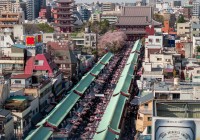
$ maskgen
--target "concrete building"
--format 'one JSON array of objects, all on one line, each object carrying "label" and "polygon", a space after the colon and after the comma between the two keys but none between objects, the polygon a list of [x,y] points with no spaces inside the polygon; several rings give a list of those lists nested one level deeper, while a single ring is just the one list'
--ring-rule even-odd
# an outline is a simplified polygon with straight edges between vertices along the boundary
[{"label": "concrete building", "polygon": [[[16,125],[15,128],[16,135],[17,137],[21,137],[28,132],[31,127],[31,120],[33,116],[32,112],[34,108],[34,106],[37,106],[38,104],[38,98],[34,98],[30,96],[29,97],[25,96],[13,96],[6,100],[5,105],[5,109],[10,110],[12,113],[14,117],[14,121]],[[37,109],[38,111],[38,106]]]},{"label": "concrete building", "polygon": [[200,15],[200,3],[197,1],[193,1],[192,5],[193,7],[192,12],[192,16],[199,17]]},{"label": "concrete building", "polygon": [[1,0],[0,3],[0,11],[2,11],[9,10],[7,11],[11,10],[12,6],[12,4],[13,0]]},{"label": "concrete building", "polygon": [[88,7],[89,6],[81,5],[77,7],[77,10],[80,14],[83,21],[83,22],[87,22],[89,19],[91,15],[91,12],[88,8]]},{"label": "concrete building", "polygon": [[163,48],[163,37],[161,36],[147,36],[149,37],[145,39],[145,62],[149,62],[150,53],[151,54],[162,52],[161,51]]},{"label": "concrete building", "polygon": [[69,50],[68,43],[63,41],[54,41],[56,42],[49,41],[48,43],[47,41],[48,51],[51,55],[53,58],[53,60],[58,67],[61,72],[62,72],[65,79],[71,80],[73,78],[71,77],[77,76],[78,71],[79,73],[78,63],[77,59],[71,50]]},{"label": "concrete building", "polygon": [[2,10],[0,13],[0,29],[7,28],[14,28],[12,27],[16,24],[23,24],[25,19],[24,14],[24,13],[20,7],[18,2],[17,4],[16,2],[16,6],[15,4],[14,7],[10,10]]},{"label": "concrete building", "polygon": [[121,15],[121,11],[104,11],[103,13],[102,11],[101,17],[101,21],[107,20],[108,21],[110,25],[112,25],[116,23],[118,19],[118,15],[119,17]]},{"label": "concrete building", "polygon": [[191,25],[191,37],[199,37],[200,35],[200,23],[198,22],[192,22]]},{"label": "concrete building", "polygon": [[10,111],[9,110],[1,109],[0,110],[0,131],[1,139],[9,140],[14,138],[14,120]]},{"label": "concrete building", "polygon": [[[155,108],[153,100],[156,99],[155,101],[159,101],[160,100],[168,102],[175,102],[174,100],[176,100],[176,102],[184,102],[186,100],[199,100],[199,94],[198,96],[199,88],[199,83],[193,84],[195,83],[192,83],[180,82],[179,79],[174,78],[174,82],[159,82],[155,80],[156,81],[143,81],[143,83],[140,87],[140,84],[139,87],[141,90],[140,97],[139,95],[138,103],[139,107],[137,120],[136,123],[136,130],[140,132],[143,132],[146,128],[151,126],[152,124],[152,119],[153,115],[152,113]],[[170,110],[167,114],[169,113],[169,115],[174,112],[170,112]],[[166,111],[165,114],[166,116]]]},{"label": "concrete building", "polygon": [[5,104],[5,101],[9,98],[10,94],[10,83],[9,82],[5,80],[1,80],[0,83],[0,106],[2,109],[4,102]]},{"label": "concrete building", "polygon": [[188,37],[190,37],[191,33],[191,23],[187,22],[185,23],[177,23],[177,35],[182,35]]},{"label": "concrete building", "polygon": [[27,20],[30,21],[35,20],[35,17],[36,19],[39,15],[39,13],[41,6],[41,1],[39,0],[27,0],[26,3],[26,15],[27,13],[26,17],[27,15]]},{"label": "concrete building", "polygon": [[191,19],[192,15],[192,6],[184,6],[183,9],[183,14],[184,18],[189,19],[187,20]]},{"label": "concrete building", "polygon": [[199,46],[200,46],[200,37],[193,37],[193,42],[192,40],[193,44],[193,54],[197,55],[196,54],[196,47]]},{"label": "concrete building", "polygon": [[90,20],[92,23],[96,21],[100,22],[101,20],[101,13],[96,11],[97,12],[92,13],[91,15]]},{"label": "concrete building", "polygon": [[27,8],[26,15],[27,13],[26,17],[27,15],[27,20],[31,21],[35,19],[36,18],[35,11],[36,11],[35,6],[35,0],[27,0],[26,5],[26,10]]},{"label": "concrete building", "polygon": [[[89,31],[84,32],[86,33],[82,33],[71,35],[71,37],[75,46],[79,46],[83,48],[85,48],[96,49],[97,43],[97,37],[96,33],[92,33]],[[89,30],[87,27],[86,30]]]},{"label": "concrete building", "polygon": [[170,13],[166,13],[166,12],[162,14],[164,18],[164,21],[169,21],[169,25],[170,27],[174,27],[176,20],[175,14]]},{"label": "concrete building", "polygon": [[110,2],[105,2],[103,3],[102,4],[102,11],[114,11],[115,9],[115,4]]},{"label": "concrete building", "polygon": [[15,44],[9,47],[0,48],[0,65],[1,73],[11,73],[13,74],[22,73],[24,72],[25,60],[24,61],[25,55],[25,46],[20,44]]}]

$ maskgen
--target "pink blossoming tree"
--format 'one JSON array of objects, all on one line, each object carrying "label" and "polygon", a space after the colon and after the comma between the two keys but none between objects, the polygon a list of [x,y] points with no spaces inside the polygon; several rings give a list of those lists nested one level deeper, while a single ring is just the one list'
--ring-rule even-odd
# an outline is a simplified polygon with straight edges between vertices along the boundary
[{"label": "pink blossoming tree", "polygon": [[103,55],[106,51],[110,51],[114,53],[118,51],[124,46],[125,42],[125,41],[127,38],[126,34],[124,32],[120,31],[116,31],[112,32],[110,31],[106,33],[102,36],[101,37],[98,43],[98,51],[99,55]]}]

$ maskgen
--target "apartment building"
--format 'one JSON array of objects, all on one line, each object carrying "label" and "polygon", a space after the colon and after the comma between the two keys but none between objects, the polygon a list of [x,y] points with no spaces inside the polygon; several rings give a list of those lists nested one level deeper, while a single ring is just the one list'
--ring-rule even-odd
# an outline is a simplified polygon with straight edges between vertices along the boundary
[{"label": "apartment building", "polygon": [[16,24],[23,24],[25,19],[24,13],[20,7],[19,5],[14,5],[12,9],[10,9],[2,10],[0,13],[0,29],[7,28],[14,28],[12,27]]},{"label": "apartment building", "polygon": [[145,38],[145,62],[149,62],[150,53],[151,54],[153,54],[161,52],[163,49],[163,37],[161,36],[148,36],[148,38]]},{"label": "apartment building", "polygon": [[[199,90],[199,83],[195,83],[189,82],[190,83],[184,82],[180,82],[180,79],[178,78],[174,78],[174,82],[159,82],[156,80],[154,81],[152,80],[148,82],[149,81],[143,81],[143,84],[139,85],[140,91],[141,91],[139,96],[138,103],[139,107],[137,120],[136,123],[136,130],[142,132],[148,127],[150,127],[152,125],[152,121],[154,106],[153,101],[154,99],[164,101],[168,101],[173,102],[175,99],[178,103],[179,101],[181,102],[185,100],[198,100],[200,99],[198,94]],[[169,112],[169,114],[171,113],[173,112]]]},{"label": "apartment building", "polygon": [[183,36],[190,37],[191,31],[191,24],[188,22],[184,23],[177,23],[177,35],[182,35]]},{"label": "apartment building", "polygon": [[0,110],[0,131],[1,139],[13,139],[14,137],[14,122],[13,117],[10,111],[9,110],[1,109]]},{"label": "apartment building", "polygon": [[101,21],[107,20],[109,23],[111,25],[117,22],[118,18],[118,16],[122,15],[121,14],[121,11],[104,11],[103,13],[102,11],[101,17]]},{"label": "apartment building", "polygon": [[10,85],[9,81],[4,80],[0,80],[0,97],[1,95],[0,100],[0,106],[2,109],[4,102],[5,104],[5,101],[9,98],[10,94]]},{"label": "apartment building", "polygon": [[193,1],[192,6],[193,6],[192,11],[192,16],[199,17],[200,15],[200,3],[197,1]]},{"label": "apartment building", "polygon": [[69,80],[76,75],[77,75],[78,71],[77,64],[78,62],[76,57],[73,53],[72,50],[69,50],[68,42],[60,41],[57,41],[53,42],[48,42],[47,44],[48,48],[48,52],[50,53],[53,58],[53,60],[58,67],[59,69],[63,74],[64,78]]},{"label": "apartment building", "polygon": [[[22,96],[18,95],[19,96],[13,96],[7,99],[4,106],[5,108],[6,109],[11,111],[13,115],[15,124],[16,124],[15,129],[17,137],[21,137],[26,133],[28,132],[31,127],[31,120],[33,116],[33,109],[35,109],[34,107],[38,105],[38,98],[35,98],[31,96],[27,97],[26,96]],[[37,106],[37,111],[39,111],[38,108]]]},{"label": "apartment building", "polygon": [[24,73],[25,59],[25,46],[21,44],[15,44],[9,47],[3,47],[5,48],[1,47],[0,50],[0,67],[1,73],[10,73],[15,74],[20,73]]},{"label": "apartment building", "polygon": [[0,3],[0,11],[11,10],[12,6],[12,4],[13,0],[1,0]]},{"label": "apartment building", "polygon": [[102,4],[102,11],[114,11],[115,9],[115,4],[110,2],[105,2],[103,3]]}]

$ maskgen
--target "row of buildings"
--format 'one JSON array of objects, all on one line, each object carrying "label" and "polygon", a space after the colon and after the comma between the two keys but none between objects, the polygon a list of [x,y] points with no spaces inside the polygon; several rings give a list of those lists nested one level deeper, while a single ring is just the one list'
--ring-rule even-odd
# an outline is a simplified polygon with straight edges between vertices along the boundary
[{"label": "row of buildings", "polygon": [[[145,53],[141,69],[137,73],[140,77],[137,81],[139,92],[138,94],[132,102],[132,104],[138,106],[138,112],[136,120],[137,139],[147,138],[148,139],[156,139],[162,134],[170,135],[173,131],[177,131],[177,138],[182,136],[178,134],[187,134],[192,137],[196,136],[195,138],[199,137],[199,129],[200,128],[196,127],[192,134],[189,134],[189,131],[185,132],[182,128],[188,126],[191,130],[193,126],[197,126],[198,126],[199,120],[198,108],[199,102],[199,73],[200,65],[199,60],[195,57],[196,50],[192,48],[193,44],[180,47],[179,43],[186,43],[187,41],[182,38],[177,38],[179,35],[175,35],[174,39],[176,43],[174,47],[170,45],[165,43],[166,37],[165,38],[166,34],[159,35],[153,35],[146,37],[144,42],[145,46]],[[166,35],[168,36],[171,34]]]},{"label": "row of buildings", "polygon": [[[75,50],[73,46],[73,42],[66,40],[65,35],[50,33],[37,34],[27,35],[25,34],[23,25],[18,25],[18,24],[13,26],[13,28],[5,28],[0,31],[0,73],[1,77],[0,84],[1,104],[0,102],[1,110],[0,112],[2,125],[1,134],[2,138],[17,138],[19,139],[24,137],[44,116],[48,114],[65,95],[67,90],[78,81],[80,77],[92,67],[94,62],[94,55],[83,55],[79,50]],[[84,38],[90,38],[89,32]],[[92,43],[89,39],[87,43]]]}]

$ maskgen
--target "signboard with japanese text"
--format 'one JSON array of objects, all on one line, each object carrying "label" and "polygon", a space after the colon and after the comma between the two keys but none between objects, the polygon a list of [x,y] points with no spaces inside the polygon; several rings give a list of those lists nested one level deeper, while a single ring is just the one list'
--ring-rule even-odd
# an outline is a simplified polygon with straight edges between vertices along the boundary
[{"label": "signboard with japanese text", "polygon": [[35,36],[26,36],[26,46],[35,46]]},{"label": "signboard with japanese text", "polygon": [[200,140],[200,119],[179,118],[159,117],[153,117],[153,123],[152,139],[155,140]]}]

